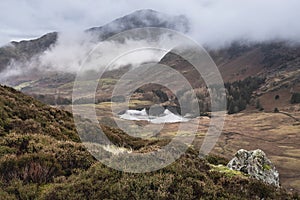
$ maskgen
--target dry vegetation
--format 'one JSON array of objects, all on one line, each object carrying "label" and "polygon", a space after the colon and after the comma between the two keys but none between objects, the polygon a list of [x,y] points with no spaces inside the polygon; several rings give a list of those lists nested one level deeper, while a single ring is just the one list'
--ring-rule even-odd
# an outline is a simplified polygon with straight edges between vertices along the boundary
[{"label": "dry vegetation", "polygon": [[[219,170],[213,166],[227,163],[224,159],[217,156],[211,156],[205,159],[200,159],[196,151],[191,149],[176,162],[165,168],[154,172],[143,174],[132,174],[113,170],[98,162],[87,152],[84,146],[80,143],[74,127],[71,113],[49,107],[10,88],[0,86],[1,96],[0,102],[1,106],[0,171],[0,195],[2,199],[143,199],[147,198],[158,199],[260,199],[292,199],[293,195],[288,193],[284,190],[273,187],[231,171]],[[138,151],[145,151],[148,147],[165,145],[169,140],[148,140],[133,138],[121,131],[110,127],[103,127],[105,133],[115,144]]]}]

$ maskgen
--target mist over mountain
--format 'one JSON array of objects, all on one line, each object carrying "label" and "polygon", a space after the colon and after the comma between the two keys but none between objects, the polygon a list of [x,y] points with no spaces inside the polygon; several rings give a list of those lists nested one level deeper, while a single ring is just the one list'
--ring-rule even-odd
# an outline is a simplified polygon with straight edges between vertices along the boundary
[{"label": "mist over mountain", "polygon": [[[53,70],[73,72],[77,71],[81,63],[81,62],[92,49],[96,46],[98,42],[102,41],[118,33],[135,28],[150,27],[167,28],[179,31],[184,33],[189,30],[189,23],[186,17],[182,16],[172,16],[164,14],[151,10],[139,10],[115,20],[103,26],[91,28],[82,32],[65,32],[59,33],[55,32],[47,34],[37,39],[28,41],[14,42],[1,48],[0,49],[0,73],[2,70],[2,80],[3,78],[21,74],[33,69],[42,71]],[[131,45],[127,43],[123,48],[129,48]],[[150,57],[151,61],[151,55],[146,55],[139,59]],[[147,42],[145,41],[140,41],[146,46]],[[130,44],[135,41],[129,41]]]},{"label": "mist over mountain", "polygon": [[[0,48],[0,70],[2,82],[7,80],[10,76],[17,76],[33,70],[45,72],[50,71],[59,71],[75,73],[80,67],[82,61],[92,49],[96,46],[99,41],[102,41],[118,33],[135,28],[150,27],[167,28],[175,30],[192,36],[195,35],[195,23],[194,18],[182,15],[174,16],[165,14],[149,9],[139,10],[125,16],[119,18],[103,26],[91,28],[84,31],[58,32],[49,33],[37,39],[28,41],[14,42]],[[213,43],[202,41],[206,48],[214,55],[216,55],[214,52],[220,52],[214,58],[219,63],[221,57],[227,57],[228,52],[232,54],[230,58],[236,54],[241,54],[246,53],[245,49],[252,49],[258,46],[262,47],[265,45],[272,47],[277,48],[277,52],[284,49],[290,49],[287,51],[292,51],[297,47],[297,43],[288,40],[283,38],[273,39],[272,38],[259,40],[253,40],[250,36],[245,38],[237,37],[231,39],[232,43],[227,41],[225,47],[221,41],[216,47]],[[158,62],[164,54],[159,55],[145,54],[133,57],[127,63],[123,63],[122,65],[153,61]],[[120,48],[129,48],[136,41],[130,41]],[[198,36],[205,35],[207,30],[197,30]],[[277,61],[285,53],[281,51],[278,55]],[[147,41],[139,41],[142,45],[147,46]],[[194,38],[198,38],[196,35]],[[266,55],[260,55],[263,57]]]},{"label": "mist over mountain", "polygon": [[[9,85],[16,86],[27,83],[33,87],[26,87],[26,92],[33,95],[38,87],[48,87],[45,83],[50,82],[43,77],[48,77],[50,81],[58,80],[57,87],[67,83],[81,67],[82,62],[91,50],[97,46],[99,42],[121,32],[135,28],[149,27],[166,28],[172,29],[184,33],[189,34],[193,31],[191,19],[181,15],[175,16],[165,14],[149,9],[139,10],[114,20],[103,26],[91,28],[84,31],[74,32],[55,32],[47,34],[37,39],[28,41],[13,42],[9,45],[0,48],[0,75],[1,82]],[[299,69],[300,48],[297,44],[286,40],[269,40],[258,42],[243,40],[236,40],[226,46],[221,45],[217,48],[213,45],[204,46],[219,68],[225,82],[232,81],[242,80],[250,76],[273,77],[277,74]],[[132,66],[147,62],[159,62],[171,66],[175,69],[185,73],[187,78],[194,84],[198,82],[202,78],[194,72],[194,68],[177,57],[171,57],[165,52],[138,51],[132,56],[128,56],[118,62],[114,68],[117,69],[127,66]],[[134,47],[147,46],[155,45],[159,46],[165,43],[177,43],[162,35],[152,36],[153,41],[144,39],[148,37],[144,35],[142,37],[136,36],[128,39],[123,43],[118,43],[107,41],[101,43],[104,49],[109,49],[108,54],[104,56],[108,61],[111,60],[121,52],[130,50]],[[99,63],[87,70],[106,67]],[[298,88],[297,83],[288,85],[288,88]],[[60,74],[57,79],[53,79],[58,72]],[[29,82],[35,80],[35,86]],[[203,31],[199,31],[200,36]],[[62,81],[64,76],[66,81]]]},{"label": "mist over mountain", "polygon": [[142,9],[144,10],[139,10],[132,13],[123,17],[117,19],[105,25],[100,27],[96,27],[88,29],[87,31],[99,35],[100,40],[103,40],[113,35],[121,32],[127,30],[135,28],[153,27],[162,28],[167,28],[185,33],[189,32],[189,23],[188,19],[184,15],[176,16],[169,15],[165,14],[149,9]]},{"label": "mist over mountain", "polygon": [[[35,9],[42,15],[35,20],[24,18],[24,22],[33,21],[28,26],[43,24],[52,31],[36,39],[12,42],[0,48],[0,83],[9,86],[0,86],[0,183],[0,194],[13,198],[18,195],[25,198],[56,199],[57,194],[62,198],[74,198],[83,197],[87,199],[112,198],[123,199],[159,197],[170,199],[192,199],[204,196],[211,199],[254,199],[299,198],[281,188],[277,188],[249,178],[243,171],[231,171],[225,165],[238,149],[262,149],[274,163],[280,174],[280,185],[291,191],[300,191],[299,175],[300,81],[300,31],[295,10],[300,2],[292,0],[285,4],[277,0],[247,0],[240,2],[230,0],[192,1],[163,1],[159,3],[133,0],[137,4],[128,6],[126,1],[111,2],[107,0],[99,1],[87,0],[89,4],[77,2],[71,5],[69,11],[60,16],[60,12],[65,11],[65,1],[54,0],[53,4],[36,2]],[[106,156],[116,155],[116,161],[122,160],[122,154],[141,153],[158,150],[175,137],[185,146],[191,131],[178,131],[179,121],[190,127],[197,125],[195,138],[188,151],[175,163],[156,172],[132,175],[110,169],[95,160],[80,143],[74,123],[77,119],[75,106],[82,108],[85,117],[89,115],[85,108],[95,107],[96,120],[116,148],[105,142],[103,137],[94,137],[97,132],[89,119],[83,119],[82,138],[89,138],[84,144],[96,151],[107,150]],[[192,64],[182,57],[173,53],[180,41],[165,32],[167,28],[189,37],[205,49],[218,68],[224,83],[209,87]],[[214,118],[212,104],[223,101],[227,120],[211,153],[222,157],[210,155],[205,159],[200,159],[197,151],[205,140],[207,130]],[[51,10],[58,9],[57,22],[65,22],[55,26],[48,25],[52,14],[46,13],[45,4]],[[264,173],[271,169],[270,161],[258,165]],[[169,119],[169,124],[153,123],[154,115],[161,119]],[[118,122],[130,122],[130,129],[120,130]],[[130,112],[140,116],[135,118],[121,116]],[[194,49],[184,47],[184,54],[192,54]],[[97,21],[99,9],[106,15]],[[74,86],[75,79],[80,94],[76,96]],[[84,22],[92,17],[91,21],[87,29]],[[89,78],[76,80],[78,74]],[[184,82],[188,82],[193,88],[185,88]],[[92,95],[87,91],[97,85]],[[137,84],[140,88],[127,92]],[[12,16],[12,26],[18,24]],[[151,27],[162,31],[150,32]],[[159,71],[164,64],[168,70]],[[170,120],[170,116],[178,118],[183,120]],[[51,29],[66,25],[65,29]],[[125,33],[125,37],[118,37],[119,33]],[[116,113],[112,112],[112,106],[116,106]],[[21,17],[23,11],[16,7]],[[75,18],[79,23],[70,24]],[[118,83],[119,91],[126,91],[118,96]],[[50,170],[45,175],[41,170]],[[26,6],[31,8],[32,4],[27,2]],[[153,134],[148,127],[155,129]],[[167,87],[171,85],[176,92]],[[209,75],[211,68],[206,67]],[[103,72],[99,78],[98,71]],[[172,72],[180,74],[176,77]],[[152,9],[138,9],[148,7]]]},{"label": "mist over mountain", "polygon": [[[171,3],[167,0],[154,1],[150,0],[141,1],[137,0],[132,0],[129,2],[125,0],[116,1],[104,0],[100,1],[94,0],[89,0],[81,2],[71,2],[68,0],[55,0],[39,2],[11,0],[13,1],[1,1],[2,12],[0,14],[2,21],[0,25],[0,45],[6,44],[10,41],[15,40],[20,41],[20,39],[37,37],[43,33],[56,31],[63,32],[67,31],[84,30],[92,27],[105,25],[107,22],[130,13],[135,10],[139,10],[147,8],[171,15],[184,15],[190,20],[190,36],[202,44],[207,44],[217,47],[229,45],[233,40],[246,40],[259,42],[272,40],[276,39],[281,40],[289,40],[293,42],[299,42],[300,29],[298,24],[300,2],[297,0],[290,0],[286,1],[280,0],[246,0],[242,1],[224,0],[189,0],[185,1],[179,0],[175,0]],[[12,13],[18,13],[18,15],[12,15]]]}]

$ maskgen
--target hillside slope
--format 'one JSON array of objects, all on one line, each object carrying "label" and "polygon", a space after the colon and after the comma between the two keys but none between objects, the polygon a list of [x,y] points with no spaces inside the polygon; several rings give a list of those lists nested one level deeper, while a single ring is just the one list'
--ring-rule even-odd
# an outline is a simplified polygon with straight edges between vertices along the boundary
[{"label": "hillside slope", "polygon": [[[174,199],[178,198],[185,199],[215,199],[219,198],[232,199],[292,199],[293,196],[285,191],[249,178],[242,174],[232,171],[220,171],[205,160],[199,158],[196,152],[191,149],[175,163],[159,171],[143,174],[133,174],[120,172],[109,168],[98,162],[88,153],[79,141],[73,124],[72,115],[67,112],[49,107],[11,88],[0,86],[0,106],[1,121],[0,128],[1,132],[0,139],[0,197],[4,199],[102,199],[106,198],[115,199],[143,199],[147,198]],[[148,145],[162,145],[165,143],[152,141],[151,143],[140,139],[133,139],[117,129],[106,127],[104,132],[118,145],[126,143],[134,149],[144,148]],[[220,163],[225,164],[224,160],[214,158],[214,164]]]}]

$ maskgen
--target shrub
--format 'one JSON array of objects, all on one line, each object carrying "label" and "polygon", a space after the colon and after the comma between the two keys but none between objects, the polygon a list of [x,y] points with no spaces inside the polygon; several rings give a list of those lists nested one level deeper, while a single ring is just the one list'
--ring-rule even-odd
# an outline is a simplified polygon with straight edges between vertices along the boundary
[{"label": "shrub", "polygon": [[53,176],[62,175],[61,167],[53,157],[48,155],[42,154],[26,154],[18,157],[11,155],[13,156],[7,156],[3,157],[0,161],[0,175],[2,179],[6,182],[10,182],[11,180],[18,179],[23,181],[26,183],[34,182],[32,183],[46,183],[52,180]]},{"label": "shrub", "polygon": [[39,187],[38,184],[34,183],[24,183],[23,181],[19,180],[15,179],[17,180],[12,180],[10,184],[8,185],[6,189],[7,193],[15,197],[18,197],[18,199],[36,199],[38,195],[39,191]]},{"label": "shrub", "polygon": [[218,156],[216,155],[210,154],[205,157],[205,158],[210,164],[217,165],[221,164],[226,166],[229,161],[229,160],[223,157]]}]

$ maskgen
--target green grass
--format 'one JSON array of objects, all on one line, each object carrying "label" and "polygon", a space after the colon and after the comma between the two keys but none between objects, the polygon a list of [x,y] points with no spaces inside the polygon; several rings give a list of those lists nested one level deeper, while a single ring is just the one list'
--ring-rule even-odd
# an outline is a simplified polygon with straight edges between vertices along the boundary
[{"label": "green grass", "polygon": [[227,177],[230,178],[234,177],[247,178],[247,176],[241,172],[240,171],[232,170],[227,167],[223,165],[210,165],[211,167],[211,171],[214,171],[219,172],[223,174]]}]

